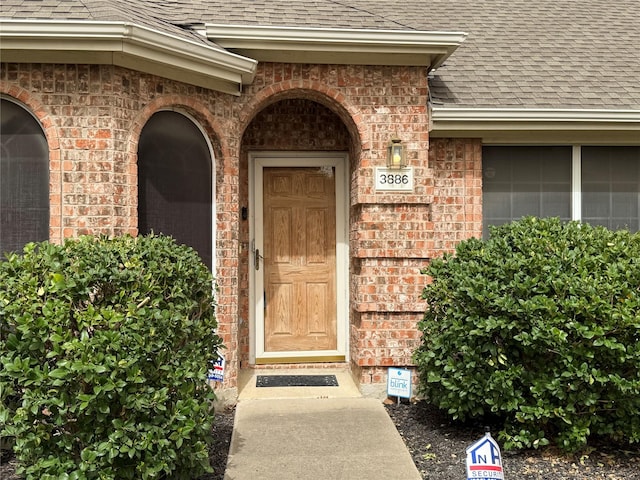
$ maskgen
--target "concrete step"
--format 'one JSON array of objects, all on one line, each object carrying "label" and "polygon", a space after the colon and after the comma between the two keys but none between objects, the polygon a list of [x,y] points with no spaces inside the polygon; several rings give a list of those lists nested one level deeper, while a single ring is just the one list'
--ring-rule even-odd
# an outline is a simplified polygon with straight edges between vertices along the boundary
[{"label": "concrete step", "polygon": [[[241,370],[238,381],[238,400],[261,399],[283,399],[306,398],[349,398],[362,397],[360,392],[348,369],[329,369],[325,368],[319,369],[256,369]],[[324,387],[320,386],[306,387],[256,387],[257,375],[335,375],[339,386]]]}]

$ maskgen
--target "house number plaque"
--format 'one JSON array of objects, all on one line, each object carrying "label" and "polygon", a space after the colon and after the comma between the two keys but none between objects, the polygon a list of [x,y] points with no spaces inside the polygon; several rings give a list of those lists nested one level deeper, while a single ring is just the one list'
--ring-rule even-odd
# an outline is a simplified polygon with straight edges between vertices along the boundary
[{"label": "house number plaque", "polygon": [[395,169],[380,167],[375,167],[375,191],[407,191],[411,192],[414,188],[413,169],[412,167],[407,167],[400,169]]}]

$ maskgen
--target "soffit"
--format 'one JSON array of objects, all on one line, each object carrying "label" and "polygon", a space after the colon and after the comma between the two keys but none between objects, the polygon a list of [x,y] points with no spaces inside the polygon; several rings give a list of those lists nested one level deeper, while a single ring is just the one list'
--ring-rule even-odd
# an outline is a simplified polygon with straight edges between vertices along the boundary
[{"label": "soffit", "polygon": [[210,42],[196,30],[174,24],[171,19],[175,2],[162,2],[115,0],[91,0],[75,1],[43,0],[38,2],[23,0],[1,0],[0,11],[1,60],[7,62],[23,62],[112,64],[239,96],[243,84],[252,82],[257,61],[241,57]]},{"label": "soffit", "polygon": [[81,21],[14,20],[0,20],[0,29],[2,41],[2,60],[6,62],[24,62],[112,64],[236,95],[240,94],[243,83],[250,83],[254,75],[257,62],[217,48],[138,25],[123,22]]},{"label": "soffit", "polygon": [[236,53],[262,61],[274,62],[370,65],[409,65],[424,66],[433,68],[439,65],[464,41],[466,34],[462,32],[440,32],[328,28],[306,27],[225,25],[205,24],[206,36],[217,44]]},{"label": "soffit", "polygon": [[483,143],[564,144],[640,144],[640,110],[548,109],[482,108],[460,108],[432,107],[431,124],[432,128],[431,137],[436,138],[458,137],[481,138]]}]

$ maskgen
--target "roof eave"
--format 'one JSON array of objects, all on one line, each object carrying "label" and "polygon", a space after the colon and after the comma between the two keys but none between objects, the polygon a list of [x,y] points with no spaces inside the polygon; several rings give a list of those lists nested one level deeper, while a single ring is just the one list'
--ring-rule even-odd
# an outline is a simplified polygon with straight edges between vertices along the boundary
[{"label": "roof eave", "polygon": [[251,83],[254,77],[257,61],[239,55],[145,27],[125,22],[62,21],[0,19],[0,39],[2,47],[2,60],[6,62],[21,62],[113,64],[231,94],[239,95],[243,84]]},{"label": "roof eave", "polygon": [[436,68],[450,56],[465,39],[467,34],[463,32],[449,32],[427,31],[314,28],[278,26],[257,26],[205,24],[206,38],[225,48],[260,61],[298,63],[394,65],[412,65]]},{"label": "roof eave", "polygon": [[627,143],[640,144],[640,110],[626,109],[564,109],[520,108],[471,108],[431,106],[431,136],[435,138],[454,138],[467,137],[482,138],[484,143],[515,142],[558,143],[574,142],[579,143]]}]

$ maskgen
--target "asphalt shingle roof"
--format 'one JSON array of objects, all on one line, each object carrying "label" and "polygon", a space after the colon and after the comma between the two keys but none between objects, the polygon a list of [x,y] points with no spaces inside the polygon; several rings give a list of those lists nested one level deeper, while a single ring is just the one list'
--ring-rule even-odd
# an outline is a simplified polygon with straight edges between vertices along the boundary
[{"label": "asphalt shingle roof", "polygon": [[185,9],[188,2],[161,2],[129,0],[0,0],[0,18],[11,19],[42,20],[60,20],[118,22],[129,22],[188,40],[214,45],[197,33],[174,24],[171,19],[175,16],[172,4],[182,3]]},{"label": "asphalt shingle roof", "polygon": [[272,0],[176,0],[162,1],[140,0],[1,0],[0,17],[103,20],[128,21],[193,40],[205,41],[189,26],[203,23],[341,28],[446,31],[464,31],[469,34],[466,40],[450,58],[432,74],[431,83],[434,103],[451,107],[555,108],[640,110],[640,0],[628,0],[327,0],[310,1]]}]

